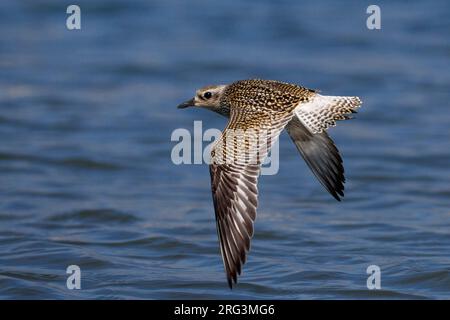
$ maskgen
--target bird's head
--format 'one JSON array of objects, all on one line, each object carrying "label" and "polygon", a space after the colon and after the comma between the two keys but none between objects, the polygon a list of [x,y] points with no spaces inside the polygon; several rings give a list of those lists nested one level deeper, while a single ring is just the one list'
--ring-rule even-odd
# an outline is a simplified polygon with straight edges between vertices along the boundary
[{"label": "bird's head", "polygon": [[200,89],[196,91],[194,98],[188,100],[178,105],[178,108],[186,108],[191,106],[204,108],[209,109],[213,111],[221,113],[220,111],[222,107],[221,102],[222,97],[226,87],[226,85],[216,85],[212,86],[207,86]]}]

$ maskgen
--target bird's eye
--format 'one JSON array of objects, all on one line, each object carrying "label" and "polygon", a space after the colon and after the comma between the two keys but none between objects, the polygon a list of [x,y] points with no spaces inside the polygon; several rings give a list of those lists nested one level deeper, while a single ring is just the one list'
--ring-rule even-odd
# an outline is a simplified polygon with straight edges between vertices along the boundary
[{"label": "bird's eye", "polygon": [[208,91],[206,92],[205,92],[203,96],[204,96],[204,98],[208,99],[212,97],[212,93]]}]

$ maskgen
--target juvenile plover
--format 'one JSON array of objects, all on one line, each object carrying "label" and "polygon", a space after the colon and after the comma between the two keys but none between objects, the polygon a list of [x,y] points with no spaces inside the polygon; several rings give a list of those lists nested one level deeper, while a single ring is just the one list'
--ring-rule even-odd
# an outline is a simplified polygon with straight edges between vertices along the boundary
[{"label": "juvenile plover", "polygon": [[[361,104],[359,97],[333,96],[320,95],[317,91],[293,84],[269,80],[241,80],[228,85],[220,85],[208,86],[197,90],[195,97],[179,105],[178,108],[195,107],[206,108],[229,118],[228,124],[212,149],[210,169],[212,194],[215,212],[217,230],[224,267],[230,288],[236,283],[250,246],[258,201],[257,182],[262,161],[281,132],[285,128],[309,167],[320,182],[338,202],[343,195],[345,178],[342,160],[338,150],[326,131],[329,127],[337,125],[335,121],[349,119]],[[267,138],[265,145],[260,138],[264,134]]]}]

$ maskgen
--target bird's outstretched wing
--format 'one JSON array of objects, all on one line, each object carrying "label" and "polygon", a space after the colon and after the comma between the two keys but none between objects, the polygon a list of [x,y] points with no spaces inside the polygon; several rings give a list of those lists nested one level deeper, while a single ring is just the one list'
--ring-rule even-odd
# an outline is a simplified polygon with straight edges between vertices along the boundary
[{"label": "bird's outstretched wing", "polygon": [[253,224],[256,218],[256,212],[258,201],[257,181],[260,171],[260,166],[275,140],[293,115],[293,112],[272,114],[270,110],[258,111],[245,113],[237,108],[231,110],[230,119],[227,126],[212,151],[212,161],[210,167],[212,193],[215,212],[217,229],[224,266],[230,288],[237,282],[237,276],[241,274],[241,269],[246,260],[246,255],[250,248],[250,241],[253,235]]},{"label": "bird's outstretched wing", "polygon": [[309,167],[320,182],[326,189],[336,200],[340,201],[340,196],[344,197],[344,186],[345,180],[343,162],[338,150],[332,140],[325,131],[314,134],[307,129],[296,116],[286,126],[287,131],[297,148]]},{"label": "bird's outstretched wing", "polygon": [[240,275],[242,266],[246,260],[246,255],[250,248],[250,242],[254,231],[253,224],[256,218],[256,210],[258,203],[257,179],[259,175],[260,169],[260,165],[251,165],[247,166],[237,165],[217,165],[211,164],[210,169],[213,199],[216,217],[216,223],[221,252],[229,286],[237,282],[237,275]]}]

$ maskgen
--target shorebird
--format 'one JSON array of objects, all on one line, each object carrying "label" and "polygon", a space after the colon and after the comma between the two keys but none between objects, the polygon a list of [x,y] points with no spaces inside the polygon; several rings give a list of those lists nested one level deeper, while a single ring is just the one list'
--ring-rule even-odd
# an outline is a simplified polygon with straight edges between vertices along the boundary
[{"label": "shorebird", "polygon": [[[336,125],[337,120],[349,119],[361,104],[361,100],[357,97],[320,95],[317,91],[293,84],[270,80],[253,80],[239,80],[228,85],[219,85],[207,86],[197,90],[193,98],[179,105],[178,108],[194,107],[205,108],[227,117],[229,120],[221,136],[212,147],[210,169],[212,196],[215,210],[216,224],[222,258],[229,287],[236,283],[250,248],[250,242],[254,232],[254,224],[258,202],[257,182],[262,161],[283,129],[286,129],[298,150],[318,180],[338,202],[344,195],[344,173],[343,162],[338,150],[325,130]],[[267,138],[262,142],[261,136]]]}]

